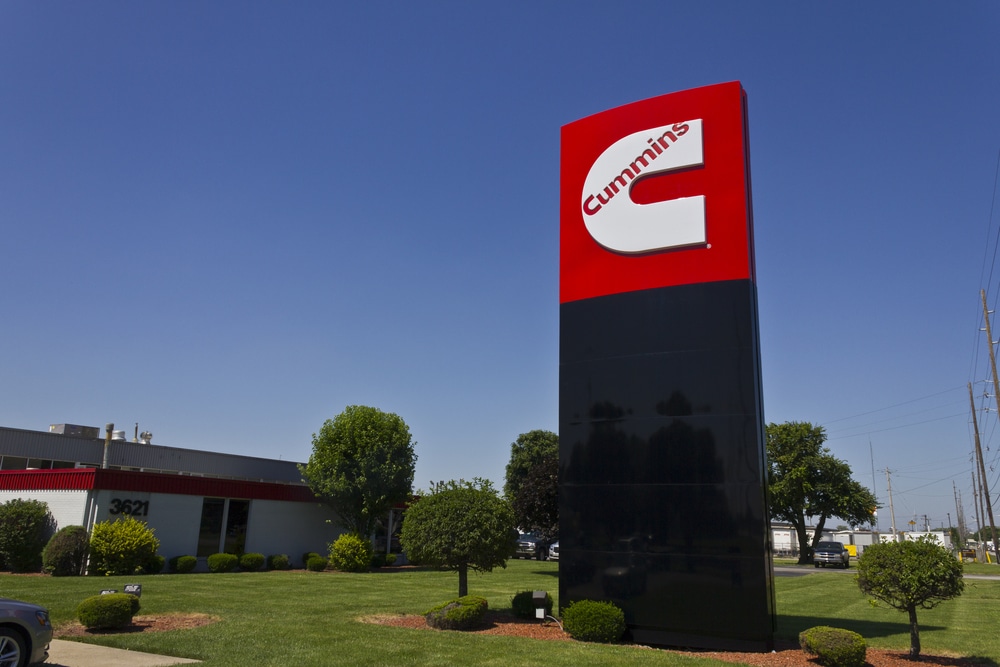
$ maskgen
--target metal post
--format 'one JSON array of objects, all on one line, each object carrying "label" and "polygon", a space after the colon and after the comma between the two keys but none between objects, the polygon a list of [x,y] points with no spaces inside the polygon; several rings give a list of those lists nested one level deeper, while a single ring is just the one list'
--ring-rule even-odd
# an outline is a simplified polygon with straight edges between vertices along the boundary
[{"label": "metal post", "polygon": [[114,423],[106,423],[106,435],[103,454],[102,465],[102,469],[107,469],[108,467],[109,451],[114,427]]}]

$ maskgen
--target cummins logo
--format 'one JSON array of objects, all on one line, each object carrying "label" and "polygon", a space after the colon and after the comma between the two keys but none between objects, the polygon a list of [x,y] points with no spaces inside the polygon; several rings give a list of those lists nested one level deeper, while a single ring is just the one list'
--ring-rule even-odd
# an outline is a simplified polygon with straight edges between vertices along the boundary
[{"label": "cummins logo", "polygon": [[631,188],[637,180],[665,172],[704,165],[704,157],[701,118],[649,129],[631,134],[613,143],[594,162],[586,178],[581,199],[583,218],[590,236],[606,249],[623,253],[642,253],[706,243],[705,199],[703,195],[678,198],[647,204],[636,204],[631,197]]}]

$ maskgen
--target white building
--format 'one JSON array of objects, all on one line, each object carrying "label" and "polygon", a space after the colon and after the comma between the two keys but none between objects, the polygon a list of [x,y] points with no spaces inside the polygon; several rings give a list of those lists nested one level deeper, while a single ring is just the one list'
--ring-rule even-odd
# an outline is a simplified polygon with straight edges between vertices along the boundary
[{"label": "white building", "polygon": [[63,433],[27,431],[0,427],[0,503],[17,498],[41,500],[47,504],[59,527],[78,524],[90,531],[95,523],[126,515],[145,521],[160,541],[160,555],[169,558],[186,554],[203,558],[217,552],[286,554],[294,564],[301,565],[302,555],[309,552],[325,553],[342,531],[337,527],[331,510],[317,502],[309,488],[302,483],[297,463],[112,440],[105,454],[105,441],[95,437],[96,428],[55,426]]}]

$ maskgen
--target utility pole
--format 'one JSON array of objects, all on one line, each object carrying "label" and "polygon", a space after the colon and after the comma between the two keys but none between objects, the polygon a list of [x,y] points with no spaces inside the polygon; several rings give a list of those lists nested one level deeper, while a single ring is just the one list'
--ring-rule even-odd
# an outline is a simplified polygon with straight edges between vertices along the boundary
[{"label": "utility pole", "polygon": [[[981,458],[982,454],[977,415],[973,396],[971,382],[968,385],[972,418],[974,430],[975,458],[977,463],[981,465]],[[976,503],[977,499],[981,497],[980,492],[980,485],[976,483],[978,476],[979,465],[973,465],[973,493],[974,508],[977,516],[977,524],[980,524],[980,508]],[[991,359],[993,359],[993,347],[990,343]],[[987,316],[987,331],[989,334],[989,325]],[[993,367],[995,374],[995,361]],[[985,304],[985,295],[984,298],[984,306]],[[981,518],[985,519],[985,515]]]},{"label": "utility pole", "polygon": [[872,493],[876,501],[876,507],[873,513],[873,517],[870,522],[872,527],[875,531],[878,531],[878,519],[877,515],[878,501],[876,489],[876,482],[873,451],[870,435],[869,437],[869,444],[872,473],[873,480]]},{"label": "utility pole", "polygon": [[[1000,415],[1000,380],[997,375],[996,360],[994,345],[992,338],[990,322],[986,299],[985,290],[981,290],[981,296],[984,312],[985,327],[987,335],[989,352],[994,386],[994,396],[996,400],[998,409],[998,415]],[[990,525],[994,550],[1000,547],[997,538],[997,534],[992,507],[992,501],[989,491],[981,447],[977,442],[977,453],[980,471],[980,477],[983,487],[983,492]]]},{"label": "utility pole", "polygon": [[891,533],[893,537],[893,542],[897,541],[896,532],[896,528],[894,512],[891,489],[891,483],[890,472],[887,466],[885,470],[887,481],[889,503],[890,509],[891,529]]},{"label": "utility pole", "polygon": [[974,462],[972,471],[973,495],[974,512],[976,517],[976,530],[977,536],[981,530],[982,532],[983,524],[982,518],[984,510],[981,503],[981,496],[978,483],[978,467]]},{"label": "utility pole", "polygon": [[953,480],[953,494],[956,507],[956,520],[958,525],[957,527],[960,541],[964,546],[965,540],[965,530],[963,524],[963,515],[955,482]]}]

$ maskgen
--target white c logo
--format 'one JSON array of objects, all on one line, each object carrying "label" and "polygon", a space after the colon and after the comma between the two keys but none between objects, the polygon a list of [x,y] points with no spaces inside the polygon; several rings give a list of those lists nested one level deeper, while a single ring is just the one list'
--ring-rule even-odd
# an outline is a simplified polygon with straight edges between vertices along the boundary
[{"label": "white c logo", "polygon": [[634,203],[630,195],[631,185],[640,177],[703,164],[702,120],[698,119],[650,129],[628,135],[608,147],[594,162],[585,181],[581,204],[585,225],[590,235],[601,245],[611,250],[624,253],[641,253],[677,247],[706,243],[705,212],[705,197],[701,195],[674,199],[642,205]]}]

